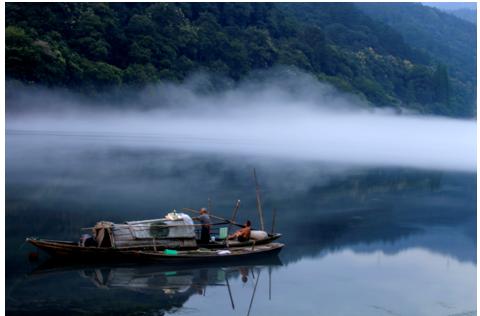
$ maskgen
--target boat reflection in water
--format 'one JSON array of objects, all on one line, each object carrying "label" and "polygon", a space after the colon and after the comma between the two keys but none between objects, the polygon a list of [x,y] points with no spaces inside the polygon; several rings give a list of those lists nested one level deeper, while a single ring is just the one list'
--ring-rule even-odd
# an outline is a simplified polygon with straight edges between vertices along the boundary
[{"label": "boat reflection in water", "polygon": [[[221,266],[203,265],[195,268],[191,266],[180,266],[170,267],[163,265],[103,265],[61,266],[57,262],[50,260],[39,266],[20,283],[15,286],[7,295],[9,303],[7,312],[12,313],[41,315],[43,311],[53,314],[57,311],[69,314],[94,314],[98,313],[145,314],[163,315],[183,309],[188,300],[197,296],[224,310],[234,310],[242,314],[249,314],[254,308],[254,298],[261,274],[268,275],[259,282],[268,282],[269,290],[269,297],[271,297],[271,273],[282,264],[279,258],[273,258],[266,261],[235,266]],[[209,290],[217,293],[213,303],[212,296],[206,295]],[[231,283],[235,283],[235,292],[232,289]],[[240,295],[243,299],[236,302]]]}]

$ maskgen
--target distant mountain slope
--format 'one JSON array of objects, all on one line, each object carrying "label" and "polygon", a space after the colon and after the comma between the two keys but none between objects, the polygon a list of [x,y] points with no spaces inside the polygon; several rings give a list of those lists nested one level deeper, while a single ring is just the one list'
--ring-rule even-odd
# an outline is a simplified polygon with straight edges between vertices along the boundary
[{"label": "distant mountain slope", "polygon": [[469,104],[474,107],[476,96],[476,26],[440,10],[414,3],[362,3],[356,5],[373,19],[387,24],[402,34],[406,42],[413,47],[421,50],[448,66],[449,73],[453,82],[455,104]]},{"label": "distant mountain slope", "polygon": [[446,11],[460,9],[468,9],[475,10],[477,6],[477,2],[421,2],[422,5],[427,6],[433,7],[441,10]]},{"label": "distant mountain slope", "polygon": [[464,20],[472,23],[475,24],[477,23],[477,17],[476,10],[468,9],[458,9],[454,10],[450,10],[446,11],[446,12],[456,16]]},{"label": "distant mountain slope", "polygon": [[[473,116],[474,100],[468,98],[475,94],[474,75],[458,65],[471,66],[470,44],[471,29],[456,21],[452,31],[460,33],[460,47],[451,47],[459,41],[450,40],[441,45],[437,41],[449,38],[433,32],[431,44],[424,44],[429,39],[423,31],[414,28],[422,26],[407,19],[399,26],[389,22],[387,9],[383,24],[349,3],[280,3],[7,3],[6,8],[6,77],[32,84],[67,87],[91,95],[113,87],[140,87],[162,80],[180,81],[194,71],[205,70],[238,80],[257,69],[267,69],[277,65],[295,66],[333,84],[342,90],[357,94],[375,106],[386,106],[415,109],[420,112],[456,116]],[[420,35],[419,43],[411,36],[403,34],[405,27]]]},{"label": "distant mountain slope", "polygon": [[408,59],[413,62],[423,64],[429,61],[428,56],[422,55],[415,51],[409,46],[405,42],[400,33],[383,23],[378,23],[360,10],[352,3],[286,3],[280,5],[284,10],[294,15],[298,21],[307,25],[314,25],[323,28],[327,39],[333,44],[352,50],[358,50],[370,47],[374,49],[377,53],[384,55],[391,55]]}]

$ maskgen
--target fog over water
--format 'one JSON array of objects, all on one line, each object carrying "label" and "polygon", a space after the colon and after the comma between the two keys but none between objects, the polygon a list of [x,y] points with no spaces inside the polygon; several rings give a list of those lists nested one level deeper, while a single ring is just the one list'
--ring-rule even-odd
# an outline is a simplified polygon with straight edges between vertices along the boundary
[{"label": "fog over water", "polygon": [[210,76],[197,74],[182,84],[164,83],[148,87],[139,93],[125,92],[125,99],[117,91],[116,98],[93,102],[61,90],[26,87],[16,85],[14,89],[7,89],[7,134],[47,135],[58,138],[54,143],[57,147],[63,135],[101,139],[113,144],[146,148],[161,148],[238,155],[249,155],[322,162],[332,162],[364,166],[392,166],[472,172],[476,170],[476,122],[472,120],[462,120],[405,113],[401,114],[391,109],[374,109],[355,97],[343,94],[303,73],[283,69],[270,72],[259,73],[237,84],[226,81],[220,83],[225,87],[216,90],[211,87],[216,82]]}]

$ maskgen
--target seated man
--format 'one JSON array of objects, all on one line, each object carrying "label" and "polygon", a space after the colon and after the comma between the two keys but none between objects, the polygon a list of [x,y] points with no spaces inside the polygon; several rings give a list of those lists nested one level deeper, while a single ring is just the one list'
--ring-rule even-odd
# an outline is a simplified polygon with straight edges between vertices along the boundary
[{"label": "seated man", "polygon": [[251,222],[248,220],[247,220],[244,226],[246,227],[242,228],[236,232],[228,236],[228,239],[231,240],[237,238],[237,240],[241,242],[246,241],[247,241],[250,239],[251,227]]}]

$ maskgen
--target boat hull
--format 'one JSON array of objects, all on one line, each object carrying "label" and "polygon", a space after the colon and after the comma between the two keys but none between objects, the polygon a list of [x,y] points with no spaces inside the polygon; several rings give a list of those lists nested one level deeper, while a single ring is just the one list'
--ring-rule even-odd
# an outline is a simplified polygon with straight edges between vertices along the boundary
[{"label": "boat hull", "polygon": [[214,262],[224,262],[234,259],[255,259],[278,254],[284,244],[277,243],[257,244],[246,247],[234,247],[228,248],[232,255],[218,255],[218,249],[179,250],[176,255],[166,255],[163,251],[141,250],[128,250],[112,248],[84,247],[72,242],[48,240],[27,238],[26,241],[49,254],[50,256],[64,261],[87,262],[126,262],[149,261],[164,262],[170,264],[196,262],[203,262],[207,263]]},{"label": "boat hull", "polygon": [[150,261],[161,262],[169,264],[201,263],[230,262],[243,262],[249,260],[255,260],[278,255],[278,254],[284,246],[284,244],[278,243],[271,243],[252,247],[240,247],[228,249],[229,254],[219,255],[217,251],[212,250],[200,251],[179,251],[177,255],[167,255],[162,252],[142,251],[137,251],[132,254],[138,261]]},{"label": "boat hull", "polygon": [[114,261],[122,258],[125,251],[113,248],[83,247],[73,242],[51,240],[27,238],[27,242],[42,250],[52,257],[67,261]]}]

